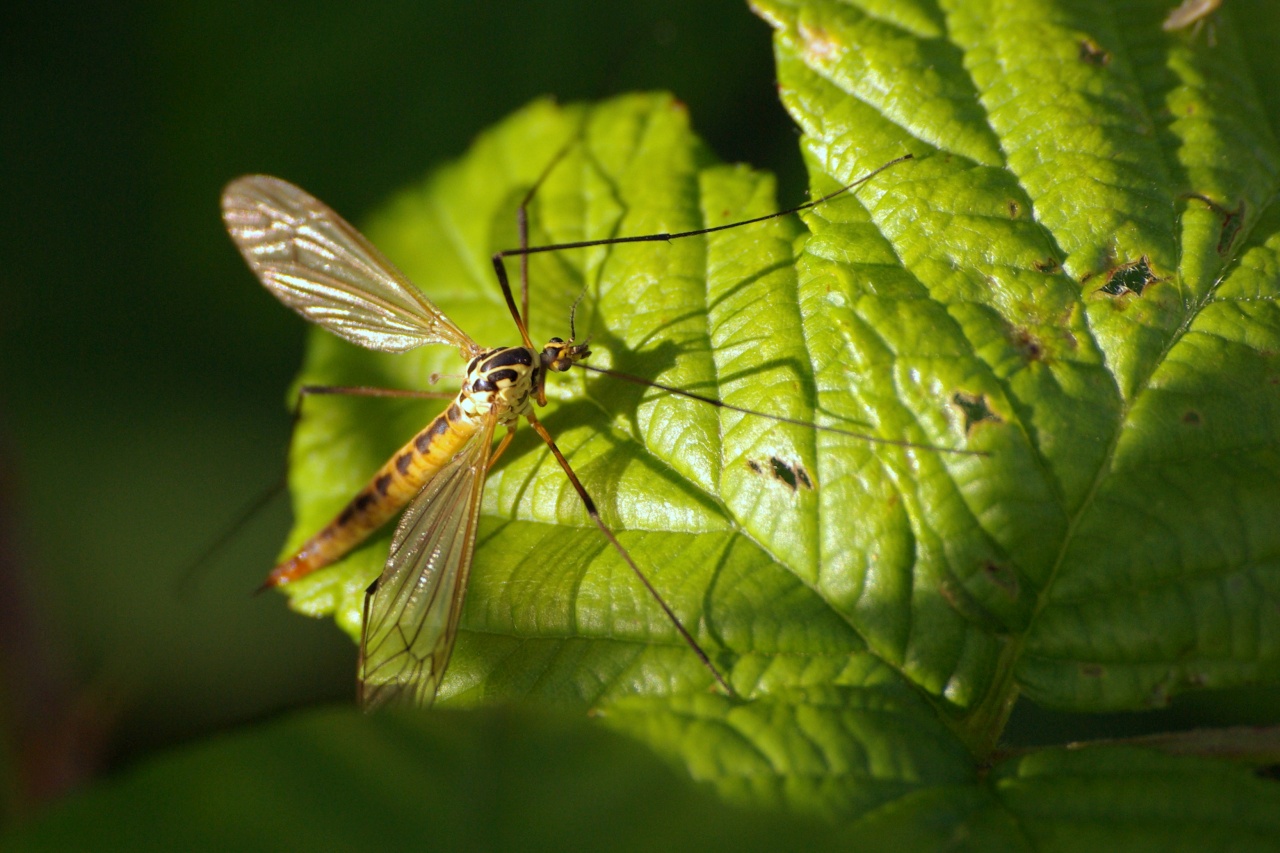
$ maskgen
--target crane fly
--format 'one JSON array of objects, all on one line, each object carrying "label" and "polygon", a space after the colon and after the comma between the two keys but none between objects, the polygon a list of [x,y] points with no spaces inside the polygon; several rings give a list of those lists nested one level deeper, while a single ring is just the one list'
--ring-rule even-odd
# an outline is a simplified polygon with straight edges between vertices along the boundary
[{"label": "crane fly", "polygon": [[[580,366],[591,354],[587,344],[554,337],[538,349],[528,334],[527,258],[530,254],[618,243],[665,241],[723,230],[804,210],[846,191],[911,155],[906,155],[817,200],[763,217],[692,231],[528,247],[523,204],[520,209],[520,248],[496,253],[492,260],[507,306],[523,341],[518,346],[483,347],[451,321],[368,240],[324,203],[282,179],[261,175],[244,176],[229,183],[222,196],[223,219],[230,236],[255,275],[274,296],[308,320],[359,346],[397,354],[431,343],[455,347],[468,364],[457,396],[432,392],[385,392],[385,396],[454,397],[450,405],[390,458],[334,518],[271,571],[264,588],[287,583],[336,562],[403,509],[383,572],[366,590],[358,675],[359,703],[367,710],[389,703],[431,704],[440,685],[454,645],[473,556],[481,498],[488,470],[507,447],[521,418],[540,436],[566,474],[591,518],[726,694],[733,692],[727,681],[605,523],[588,493],[534,411],[546,403],[546,375]],[[749,414],[797,423],[614,371],[589,369]],[[503,261],[512,256],[522,257],[521,309],[517,307]],[[802,425],[896,446],[940,449],[813,424]],[[359,393],[384,394],[373,389],[347,389]],[[506,430],[492,450],[498,429]]]}]

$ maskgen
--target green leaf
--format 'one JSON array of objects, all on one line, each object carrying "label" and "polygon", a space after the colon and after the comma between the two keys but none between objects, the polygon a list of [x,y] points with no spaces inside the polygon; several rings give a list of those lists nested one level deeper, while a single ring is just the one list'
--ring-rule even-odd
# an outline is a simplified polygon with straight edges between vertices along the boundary
[{"label": "green leaf", "polygon": [[[596,849],[605,836],[616,850],[926,850],[935,848],[989,850],[1149,850],[1273,850],[1280,833],[1280,793],[1276,785],[1235,766],[1120,747],[1046,751],[1004,762],[982,780],[963,773],[930,787],[893,782],[891,770],[910,754],[908,730],[872,749],[867,757],[880,768],[859,799],[881,803],[837,832],[816,821],[727,805],[629,740],[580,720],[510,708],[472,713],[361,716],[354,709],[315,711],[257,726],[147,760],[84,793],[68,798],[32,822],[0,835],[0,849],[11,851],[102,849],[148,850]],[[785,714],[759,714],[756,727],[794,732],[771,751],[721,748],[745,798],[757,804],[770,784],[770,774],[749,772],[785,755],[797,763],[823,764],[815,748],[822,718],[806,710],[825,704],[817,694]],[[685,715],[686,737],[704,736],[696,708],[711,696],[661,707],[623,701],[623,712],[669,739],[672,716]],[[834,799],[822,772],[795,778],[799,794]],[[742,708],[749,715],[780,702]],[[739,719],[740,731],[750,733],[752,720]],[[863,709],[867,719],[890,708]]]},{"label": "green leaf", "polygon": [[[1036,847],[1026,816],[1043,809],[1045,827],[1073,817],[1053,786],[1090,778],[1098,793],[1081,806],[1103,825],[1110,791],[1143,789],[1141,762],[1111,750],[1085,771],[1072,753],[1047,764],[1050,785],[1022,779],[1029,758],[980,774],[1017,697],[1078,712],[1158,707],[1183,690],[1275,683],[1280,675],[1280,316],[1276,309],[1280,151],[1255,86],[1227,10],[1214,13],[1214,34],[1161,30],[1166,4],[814,2],[758,0],[756,10],[775,27],[781,93],[801,129],[815,195],[827,192],[908,151],[917,158],[806,214],[690,239],[548,253],[530,260],[534,339],[567,334],[571,307],[600,364],[762,412],[939,448],[901,448],[772,421],[577,372],[565,378],[544,420],[623,543],[744,699],[711,695],[711,677],[589,521],[562,472],[525,429],[489,478],[463,629],[440,698],[454,705],[529,696],[593,713],[671,754],[730,798],[939,835],[966,830]],[[690,132],[683,108],[666,96],[631,96],[591,107],[536,103],[479,138],[470,155],[397,198],[366,232],[458,323],[484,345],[517,341],[487,262],[492,251],[516,245],[515,208],[545,167],[565,150],[530,207],[534,244],[703,228],[777,210],[769,178],[715,161]],[[295,546],[337,512],[376,467],[432,416],[433,408],[377,400],[323,400],[308,411],[294,446]],[[301,381],[414,388],[460,366],[448,350],[389,357],[365,353],[317,332]],[[334,567],[288,586],[294,607],[358,630],[363,591],[386,559],[385,535]],[[1233,827],[1246,839],[1262,824],[1228,825],[1226,799],[1184,809],[1197,785],[1225,773],[1261,802],[1267,789],[1242,770],[1167,758],[1189,780],[1163,810],[1150,793],[1134,825],[1171,814],[1198,827],[1172,839]]]},{"label": "green leaf", "polygon": [[[1181,690],[1274,681],[1280,671],[1280,525],[1276,524],[1280,317],[1274,305],[1278,150],[1224,11],[1213,36],[1162,31],[1163,4],[1024,4],[1015,9],[972,2],[902,20],[882,16],[882,4],[768,2],[758,5],[778,31],[779,75],[784,101],[802,127],[816,186],[837,182],[904,148],[933,156],[868,191],[884,190],[863,217],[886,241],[879,256],[853,255],[839,242],[849,226],[821,207],[809,221],[815,233],[801,261],[801,280],[850,279],[857,294],[848,325],[873,315],[876,336],[891,354],[884,373],[980,398],[996,418],[979,424],[1008,442],[982,470],[983,484],[958,483],[969,519],[940,523],[937,511],[922,512],[912,558],[899,568],[915,595],[855,624],[874,651],[904,663],[914,681],[965,706],[1001,704],[1018,690],[1044,704],[1083,710],[1159,707]],[[917,344],[922,324],[931,331],[928,350]],[[940,653],[938,638],[965,657]],[[918,362],[943,357],[945,370]]]},{"label": "green leaf", "polygon": [[1115,850],[1154,851],[1219,849],[1273,851],[1280,833],[1280,797],[1275,784],[1238,767],[1197,758],[1177,758],[1145,750],[1122,747],[1100,747],[1078,752],[1052,749],[1005,763],[994,770],[983,787],[932,790],[903,798],[889,807],[870,814],[850,828],[851,848],[870,851],[951,849],[993,851],[1072,851]]}]

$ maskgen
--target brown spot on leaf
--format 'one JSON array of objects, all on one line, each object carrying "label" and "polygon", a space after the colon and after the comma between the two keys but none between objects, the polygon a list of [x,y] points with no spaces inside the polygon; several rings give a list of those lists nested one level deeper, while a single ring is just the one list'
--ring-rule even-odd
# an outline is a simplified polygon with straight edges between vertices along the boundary
[{"label": "brown spot on leaf", "polygon": [[1013,344],[1027,361],[1044,361],[1044,348],[1039,338],[1027,329],[1019,328],[1014,330],[1011,339]]},{"label": "brown spot on leaf", "polygon": [[982,568],[985,577],[1003,591],[1007,593],[1011,599],[1016,599],[1019,593],[1020,585],[1016,572],[1010,567],[998,564],[992,561],[986,561]]},{"label": "brown spot on leaf", "polygon": [[807,56],[821,63],[829,62],[841,52],[841,44],[823,28],[802,23],[798,30],[800,36],[804,43],[804,51]]},{"label": "brown spot on leaf", "polygon": [[996,634],[1004,634],[1004,627],[996,616],[990,611],[961,584],[956,579],[948,577],[940,581],[937,587],[941,596],[948,606],[967,621],[979,626],[984,630]]},{"label": "brown spot on leaf", "polygon": [[1197,193],[1190,193],[1185,197],[1203,202],[1222,217],[1222,221],[1219,239],[1216,250],[1221,257],[1228,254],[1242,227],[1246,208],[1245,202],[1241,199],[1234,208],[1228,208],[1204,195]]}]

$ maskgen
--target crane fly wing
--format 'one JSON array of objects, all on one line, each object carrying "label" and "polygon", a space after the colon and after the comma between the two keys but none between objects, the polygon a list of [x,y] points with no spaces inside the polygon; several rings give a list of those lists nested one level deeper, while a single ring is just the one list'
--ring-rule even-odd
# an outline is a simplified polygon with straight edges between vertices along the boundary
[{"label": "crane fly wing", "polygon": [[223,221],[235,244],[257,277],[277,298],[309,320],[354,343],[372,349],[399,353],[429,343],[453,345],[470,358],[482,349],[457,327],[367,239],[324,203],[284,180],[264,175],[250,175],[236,179],[225,188],[222,198]]},{"label": "crane fly wing", "polygon": [[497,419],[492,413],[470,442],[427,483],[411,503],[398,524],[386,566],[366,597],[359,667],[359,702],[367,712],[386,704],[429,705],[433,701],[453,648],[471,565],[481,498],[487,471],[489,451]]}]

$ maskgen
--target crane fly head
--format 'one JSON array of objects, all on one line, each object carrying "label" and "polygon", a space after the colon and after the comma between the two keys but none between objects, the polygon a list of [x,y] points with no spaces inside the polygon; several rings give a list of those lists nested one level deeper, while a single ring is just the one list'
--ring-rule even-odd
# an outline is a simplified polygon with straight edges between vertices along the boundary
[{"label": "crane fly head", "polygon": [[572,339],[565,341],[558,337],[552,337],[539,354],[539,362],[542,368],[538,373],[536,388],[537,401],[540,406],[546,404],[545,387],[545,378],[548,371],[563,372],[568,371],[576,363],[591,356],[587,340],[580,344],[575,344]]}]

